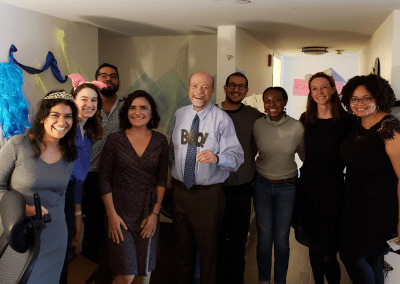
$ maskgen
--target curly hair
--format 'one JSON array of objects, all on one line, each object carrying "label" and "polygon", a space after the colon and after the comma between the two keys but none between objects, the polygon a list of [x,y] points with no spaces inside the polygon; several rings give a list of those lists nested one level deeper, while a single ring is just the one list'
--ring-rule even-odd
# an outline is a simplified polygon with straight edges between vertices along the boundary
[{"label": "curly hair", "polygon": [[96,113],[92,117],[88,118],[83,128],[87,132],[88,136],[92,141],[96,141],[101,139],[103,135],[103,128],[101,124],[102,118],[100,111],[101,111],[102,107],[102,100],[98,88],[94,85],[90,83],[84,83],[80,85],[75,89],[73,88],[72,87],[71,94],[76,100],[76,98],[79,92],[83,89],[87,88],[91,89],[95,91],[97,95],[97,109]]},{"label": "curly hair", "polygon": [[131,104],[134,99],[141,97],[145,98],[149,103],[151,107],[151,113],[152,117],[148,123],[147,122],[147,127],[150,129],[156,129],[158,126],[160,121],[160,117],[157,111],[157,107],[155,102],[151,95],[149,94],[145,91],[141,90],[137,90],[130,94],[128,96],[125,100],[123,105],[120,110],[119,113],[120,128],[123,129],[128,129],[132,127],[131,123],[129,121],[128,116],[128,112]]},{"label": "curly hair", "polygon": [[332,112],[332,117],[334,121],[338,121],[342,119],[346,114],[345,110],[341,104],[340,100],[333,77],[321,72],[313,74],[308,83],[309,91],[307,102],[306,112],[301,115],[300,120],[303,124],[306,129],[313,125],[317,122],[318,116],[318,108],[317,104],[313,99],[311,93],[311,82],[316,78],[321,77],[327,79],[330,84],[330,86],[335,88],[335,92],[333,93],[331,98]]},{"label": "curly hair", "polygon": [[279,91],[282,95],[283,99],[286,101],[288,101],[288,95],[284,88],[277,86],[273,87],[268,87],[268,88],[264,90],[263,95],[263,99],[264,101],[264,97],[265,93],[266,93],[271,90]]},{"label": "curly hair", "polygon": [[349,113],[352,113],[350,105],[350,100],[356,88],[360,86],[364,86],[372,96],[374,98],[379,109],[387,113],[391,113],[391,108],[394,107],[396,98],[393,90],[387,80],[375,74],[371,74],[366,76],[356,76],[350,79],[343,88],[342,93],[342,102],[345,107]]},{"label": "curly hair", "polygon": [[[77,151],[75,141],[78,119],[78,112],[77,108],[75,104],[72,100],[60,99],[43,99],[38,103],[38,107],[36,115],[32,124],[32,128],[29,130],[29,134],[31,134],[34,136],[30,142],[34,152],[33,158],[38,159],[42,152],[40,148],[40,144],[43,143],[43,139],[45,132],[43,121],[45,119],[49,116],[50,110],[55,106],[59,104],[63,104],[68,106],[71,108],[72,112],[73,123],[70,130],[66,133],[64,137],[59,140],[60,147],[63,153],[63,159],[68,162],[76,161],[77,155]],[[56,90],[48,93],[45,97],[51,94],[57,92],[61,92],[65,90]]]}]

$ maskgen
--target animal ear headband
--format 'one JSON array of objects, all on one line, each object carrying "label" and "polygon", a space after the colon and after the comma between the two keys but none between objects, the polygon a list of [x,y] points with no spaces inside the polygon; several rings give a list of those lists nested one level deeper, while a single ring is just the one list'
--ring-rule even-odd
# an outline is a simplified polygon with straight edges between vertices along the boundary
[{"label": "animal ear headband", "polygon": [[320,73],[324,73],[326,75],[331,77],[333,74],[333,69],[331,68],[328,69],[322,72],[318,72],[314,74],[308,74],[305,76],[305,80],[309,81],[313,76]]},{"label": "animal ear headband", "polygon": [[80,85],[84,83],[89,83],[94,85],[100,90],[107,87],[108,86],[104,83],[99,81],[86,82],[84,78],[84,77],[79,74],[71,74],[67,76],[72,80],[72,83],[74,90]]}]

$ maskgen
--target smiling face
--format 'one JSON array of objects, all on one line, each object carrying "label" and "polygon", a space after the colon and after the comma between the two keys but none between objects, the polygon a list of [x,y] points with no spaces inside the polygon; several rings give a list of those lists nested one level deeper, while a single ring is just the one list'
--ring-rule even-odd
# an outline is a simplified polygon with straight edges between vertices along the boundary
[{"label": "smiling face", "polygon": [[286,106],[287,102],[280,91],[271,89],[273,90],[271,90],[267,91],[263,96],[264,104],[265,113],[266,112],[272,121],[279,121],[283,116],[285,112],[284,111],[284,107]]},{"label": "smiling face", "polygon": [[[248,90],[246,86],[246,79],[242,77],[235,76],[231,76],[229,79],[228,85],[224,85],[224,91],[226,94],[226,99],[232,103],[235,104],[240,104],[245,97],[246,97]],[[232,89],[229,85],[229,84],[236,85],[234,89]],[[239,91],[239,85],[240,87],[245,89],[240,90]]]},{"label": "smiling face", "polygon": [[316,77],[311,81],[310,86],[311,95],[313,99],[317,104],[318,105],[327,105],[331,104],[332,95],[335,93],[336,89],[335,87],[331,87],[330,83],[327,78],[321,77]]},{"label": "smiling face", "polygon": [[213,80],[212,76],[204,72],[200,72],[192,75],[189,86],[189,98],[191,101],[195,110],[200,111],[206,107],[210,101],[212,95],[214,91],[214,87],[212,86]]},{"label": "smiling face", "polygon": [[90,88],[84,88],[77,94],[74,100],[75,103],[78,109],[78,117],[80,121],[84,118],[89,118],[96,114],[98,102],[98,96],[96,92],[92,89]]},{"label": "smiling face", "polygon": [[103,95],[107,97],[111,97],[116,94],[119,88],[120,84],[119,78],[117,74],[115,69],[111,67],[104,67],[99,70],[99,74],[96,80],[100,81],[106,84],[108,86],[99,92]]},{"label": "smiling face", "polygon": [[70,106],[66,105],[63,103],[59,103],[51,108],[47,117],[40,122],[44,124],[45,133],[44,134],[44,139],[49,140],[57,140],[63,138],[71,128],[73,124],[73,114]]},{"label": "smiling face", "polygon": [[152,118],[151,107],[148,101],[143,97],[136,97],[132,102],[129,108],[128,113],[128,119],[132,127],[147,127],[147,125],[151,118]]},{"label": "smiling face", "polygon": [[376,101],[373,97],[371,93],[367,90],[365,86],[361,85],[355,89],[353,94],[351,98],[350,99],[350,105],[351,109],[353,112],[355,114],[359,117],[364,118],[369,116],[374,115],[377,113],[377,108]]}]

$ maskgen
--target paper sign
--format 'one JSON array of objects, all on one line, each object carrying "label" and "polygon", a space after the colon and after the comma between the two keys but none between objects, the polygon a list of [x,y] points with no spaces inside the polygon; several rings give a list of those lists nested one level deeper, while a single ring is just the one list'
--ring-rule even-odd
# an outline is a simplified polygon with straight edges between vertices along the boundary
[{"label": "paper sign", "polygon": [[400,250],[400,245],[398,244],[397,243],[398,238],[397,237],[390,240],[387,241],[387,242],[394,252],[395,251]]},{"label": "paper sign", "polygon": [[[308,85],[308,81],[307,81],[303,79],[295,79],[294,82],[293,95],[296,96],[308,96],[309,92]],[[339,95],[340,94],[345,83],[343,82],[335,81],[336,87]]]},{"label": "paper sign", "polygon": [[309,91],[308,86],[308,81],[307,81],[303,79],[295,79],[294,82],[293,95],[296,96],[308,96]]}]

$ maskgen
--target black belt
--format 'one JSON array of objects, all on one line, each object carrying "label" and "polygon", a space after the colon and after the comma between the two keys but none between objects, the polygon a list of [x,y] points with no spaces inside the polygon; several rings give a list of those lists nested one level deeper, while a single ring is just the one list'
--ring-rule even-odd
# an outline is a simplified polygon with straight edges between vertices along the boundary
[{"label": "black belt", "polygon": [[184,183],[174,178],[172,182],[176,182],[179,186],[186,190],[208,190],[215,186],[221,185],[219,184],[203,185],[194,185],[189,189],[186,187]]},{"label": "black belt", "polygon": [[278,184],[289,183],[293,183],[297,180],[295,178],[285,179],[276,180],[272,180],[262,176],[263,175],[259,175],[261,178],[267,181],[271,184]]}]

